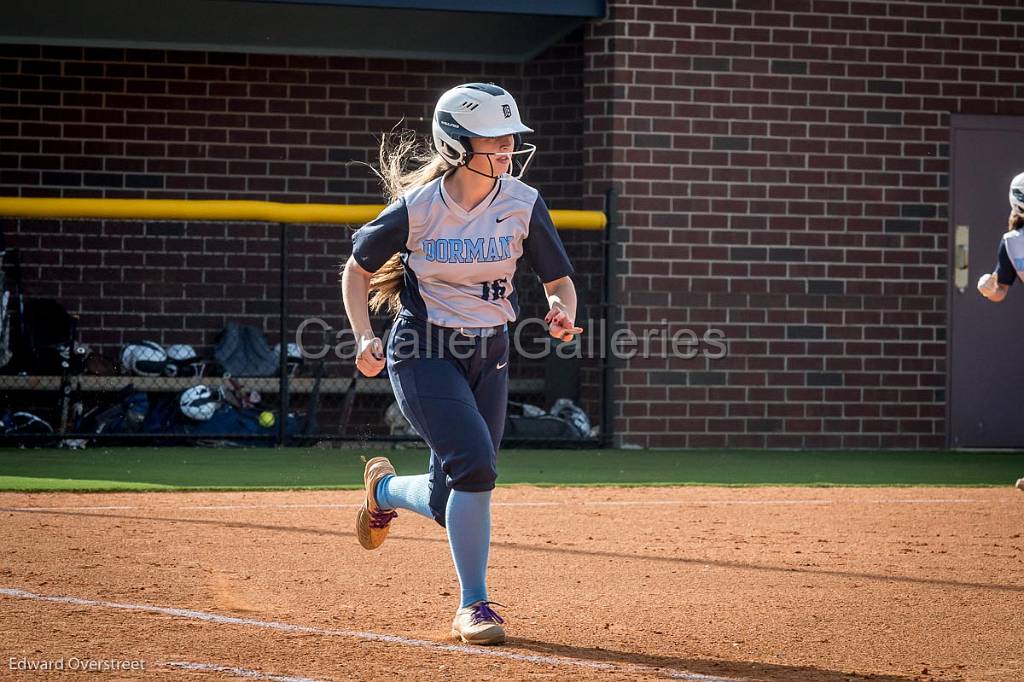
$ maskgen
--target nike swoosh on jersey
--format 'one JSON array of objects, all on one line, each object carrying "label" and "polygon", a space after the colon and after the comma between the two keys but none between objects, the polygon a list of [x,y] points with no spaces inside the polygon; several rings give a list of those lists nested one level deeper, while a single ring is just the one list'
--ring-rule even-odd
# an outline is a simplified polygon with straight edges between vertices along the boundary
[{"label": "nike swoosh on jersey", "polygon": [[500,363],[497,365],[497,369],[499,369],[499,370],[507,366],[508,362],[504,362],[506,363]]},{"label": "nike swoosh on jersey", "polygon": [[507,219],[511,217],[511,215],[509,215],[502,218],[498,218],[496,219],[496,223],[500,223]]}]

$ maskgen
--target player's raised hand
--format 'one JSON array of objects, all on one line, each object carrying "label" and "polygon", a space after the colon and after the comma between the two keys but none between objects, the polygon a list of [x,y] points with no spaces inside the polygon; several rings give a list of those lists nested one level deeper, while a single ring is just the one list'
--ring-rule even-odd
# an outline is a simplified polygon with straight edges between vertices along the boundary
[{"label": "player's raised hand", "polygon": [[369,377],[373,377],[380,373],[386,363],[384,358],[383,343],[379,337],[368,338],[360,339],[358,349],[356,360],[356,366],[363,375]]},{"label": "player's raised hand", "polygon": [[544,319],[549,326],[549,334],[553,337],[568,342],[573,340],[574,335],[582,333],[583,329],[574,325],[573,320],[570,319],[567,313],[559,308],[551,308]]},{"label": "player's raised hand", "polygon": [[977,286],[978,291],[987,298],[992,298],[999,290],[998,278],[996,273],[986,273],[980,277]]}]

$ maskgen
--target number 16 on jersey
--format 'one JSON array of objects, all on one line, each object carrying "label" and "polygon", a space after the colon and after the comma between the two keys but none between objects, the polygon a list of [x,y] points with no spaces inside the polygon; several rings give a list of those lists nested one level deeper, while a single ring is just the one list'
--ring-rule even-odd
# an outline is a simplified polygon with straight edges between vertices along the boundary
[{"label": "number 16 on jersey", "polygon": [[481,282],[482,290],[481,298],[485,301],[503,299],[506,297],[506,289],[507,279],[502,278],[491,282]]}]

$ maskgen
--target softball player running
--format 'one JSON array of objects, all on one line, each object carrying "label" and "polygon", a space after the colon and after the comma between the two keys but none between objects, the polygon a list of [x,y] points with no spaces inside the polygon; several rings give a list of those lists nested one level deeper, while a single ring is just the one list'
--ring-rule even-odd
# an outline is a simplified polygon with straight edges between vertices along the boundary
[{"label": "softball player running", "polygon": [[[997,263],[994,272],[982,275],[978,282],[977,287],[980,293],[993,302],[1001,302],[1006,296],[1010,287],[1018,277],[1024,278],[1024,207],[1024,173],[1020,173],[1011,180],[1009,191],[1009,201],[1011,209],[1008,221],[1008,230],[1001,239],[997,257]],[[1024,476],[1016,482],[1015,487],[1024,492]]]},{"label": "softball player running", "polygon": [[[437,102],[432,123],[433,153],[418,154],[415,138],[405,134],[393,148],[381,143],[381,175],[391,204],[375,219],[353,233],[353,252],[344,267],[342,282],[345,309],[359,342],[356,366],[364,375],[375,376],[386,366],[401,411],[431,449],[428,474],[400,477],[386,457],[371,458],[364,470],[365,501],[357,516],[356,531],[364,549],[380,547],[399,508],[418,512],[445,527],[461,589],[460,602],[452,626],[452,635],[467,643],[494,644],[505,642],[504,619],[493,610],[485,582],[490,540],[490,502],[497,475],[496,458],[503,431],[508,393],[509,336],[507,326],[520,312],[513,280],[519,258],[525,256],[542,280],[550,309],[545,318],[551,336],[567,341],[584,330],[574,325],[577,301],[572,279],[573,269],[539,192],[519,180],[537,148],[522,142],[522,134],[534,132],[522,123],[514,97],[494,84],[469,83],[446,91]],[[368,309],[385,310],[397,315],[386,346],[371,331]],[[419,167],[406,172],[408,161]]]},{"label": "softball player running", "polygon": [[998,252],[995,270],[980,277],[977,286],[980,293],[993,302],[1001,302],[1006,296],[1010,287],[1019,276],[1024,277],[1024,233],[1020,229],[1024,224],[1024,172],[1014,177],[1009,187],[1009,201],[1011,209],[1008,221],[1008,231],[1002,236]]}]

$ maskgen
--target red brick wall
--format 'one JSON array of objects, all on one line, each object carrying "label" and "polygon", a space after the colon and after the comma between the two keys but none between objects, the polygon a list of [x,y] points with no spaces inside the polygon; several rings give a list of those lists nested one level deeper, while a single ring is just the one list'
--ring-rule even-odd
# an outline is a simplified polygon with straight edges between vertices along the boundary
[{"label": "red brick wall", "polygon": [[[724,360],[634,358],[621,370],[617,427],[623,441],[649,446],[932,447],[944,444],[949,113],[1024,115],[1024,12],[1016,0],[971,3],[705,0],[648,3],[609,1],[609,20],[596,22],[530,64],[517,66],[354,59],[0,46],[0,192],[21,194],[262,198],[302,201],[374,201],[376,191],[366,170],[343,162],[367,157],[375,135],[401,116],[424,117],[437,91],[457,81],[480,78],[505,82],[521,96],[542,150],[531,176],[555,206],[601,208],[605,189],[614,184],[621,191],[621,317],[636,331],[661,326],[724,330],[730,351]],[[201,332],[207,344],[226,316],[262,320],[275,329],[275,227],[252,226],[6,221],[11,241],[23,246],[36,294],[56,296],[82,308],[91,329],[157,327],[165,344]],[[296,320],[309,313],[341,318],[333,265],[349,248],[343,228],[295,227]],[[582,315],[597,315],[600,246],[588,235],[565,236],[581,271]],[[525,297],[536,308],[539,287]]]},{"label": "red brick wall", "polygon": [[624,321],[638,330],[668,321],[672,328],[723,329],[730,353],[723,360],[635,358],[621,371],[617,425],[624,441],[650,446],[835,447],[934,447],[944,445],[946,285],[950,113],[1024,115],[1024,11],[1017,0],[986,0],[971,3],[790,0],[685,0],[653,3],[611,0],[608,21],[590,25],[585,41],[585,186],[590,209],[610,183],[619,187],[624,258],[619,286]]},{"label": "red brick wall", "polygon": [[[502,83],[521,98],[523,114],[538,132],[532,139],[540,149],[528,181],[539,187],[553,208],[578,208],[581,202],[582,38],[580,31],[525,65],[223,53],[0,45],[0,195],[234,199],[338,203],[381,203],[372,173],[351,161],[373,160],[379,135],[401,120],[425,135],[438,93],[460,82],[482,80]],[[190,342],[209,354],[216,335],[229,319],[266,328],[271,343],[278,342],[278,226],[258,224],[3,220],[8,243],[22,250],[26,293],[56,299],[81,316],[82,339],[113,356],[125,342],[150,338],[165,344]],[[289,226],[291,327],[314,315],[345,327],[336,267],[350,253],[349,227]],[[593,263],[592,235],[565,235],[584,282],[600,263]],[[533,276],[522,278],[525,314],[536,314],[542,300]],[[541,373],[540,363],[520,363],[522,376]]]}]

